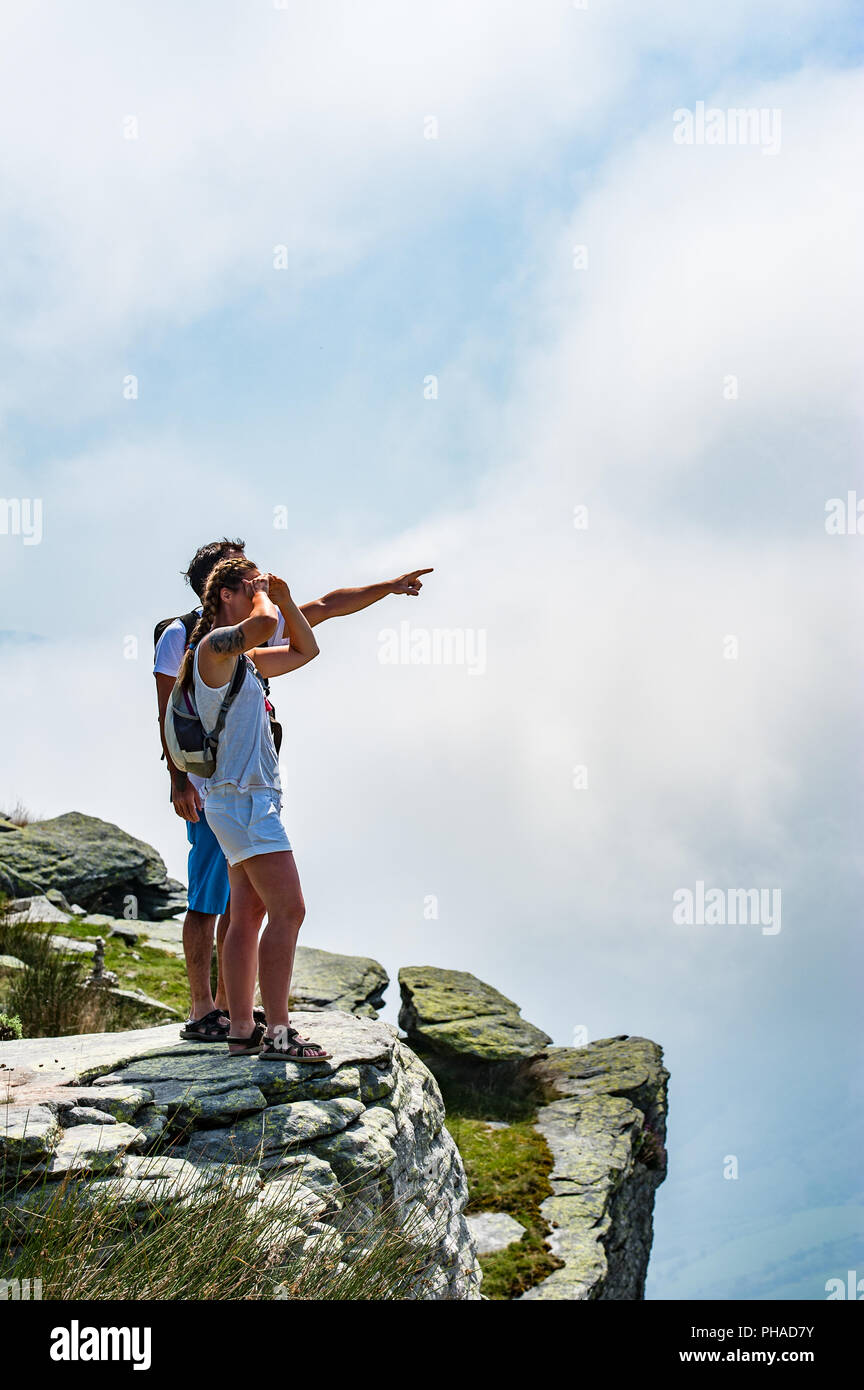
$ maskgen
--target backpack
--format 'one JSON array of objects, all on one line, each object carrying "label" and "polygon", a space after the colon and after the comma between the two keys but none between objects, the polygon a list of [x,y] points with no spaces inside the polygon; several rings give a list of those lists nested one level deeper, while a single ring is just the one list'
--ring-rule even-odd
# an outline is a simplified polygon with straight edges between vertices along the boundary
[{"label": "backpack", "polygon": [[224,697],[215,726],[209,735],[205,730],[194,702],[194,680],[186,691],[177,679],[165,714],[164,727],[165,742],[172,760],[178,769],[205,779],[210,777],[215,773],[219,739],[229,709],[244,682],[247,670],[255,670],[246,654],[240,654],[231,683]]},{"label": "backpack", "polygon": [[200,615],[196,609],[177,618],[173,617],[161,620],[154,629],[154,652],[162,635],[168,626],[178,620],[183,623],[186,641],[184,645],[188,645],[192,633]]}]

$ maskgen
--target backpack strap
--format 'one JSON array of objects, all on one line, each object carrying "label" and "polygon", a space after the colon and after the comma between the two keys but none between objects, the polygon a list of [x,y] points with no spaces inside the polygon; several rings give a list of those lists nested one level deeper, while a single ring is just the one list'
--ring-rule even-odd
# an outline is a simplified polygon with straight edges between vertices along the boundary
[{"label": "backpack strap", "polygon": [[183,625],[185,634],[185,646],[188,646],[192,633],[200,615],[195,609],[185,614],[175,617],[166,618],[157,623],[154,630],[154,652],[164,632],[173,622],[181,621]]},{"label": "backpack strap", "polygon": [[244,683],[247,671],[252,665],[245,653],[241,653],[238,658],[231,684],[223,700],[216,723],[213,729],[207,737],[209,742],[215,747],[221,734],[230,707]]},{"label": "backpack strap", "polygon": [[197,610],[193,610],[179,617],[183,624],[186,638],[186,645],[188,646],[194,629],[197,624],[200,615]]}]

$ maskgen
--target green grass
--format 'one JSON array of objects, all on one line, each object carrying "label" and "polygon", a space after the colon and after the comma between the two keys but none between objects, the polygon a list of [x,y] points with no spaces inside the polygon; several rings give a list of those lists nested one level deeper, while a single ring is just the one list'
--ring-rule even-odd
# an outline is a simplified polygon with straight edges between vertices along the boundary
[{"label": "green grass", "polygon": [[0,1041],[20,1040],[23,1035],[23,1031],[20,1018],[16,1015],[0,1011]]},{"label": "green grass", "polygon": [[540,1203],[553,1192],[547,1178],[552,1166],[552,1158],[545,1140],[534,1128],[531,1120],[520,1121],[503,1130],[489,1130],[483,1121],[448,1112],[447,1126],[459,1149],[465,1168],[470,1196],[465,1214],[487,1211],[506,1212],[526,1228],[525,1236],[505,1249],[479,1258],[483,1274],[482,1292],[491,1300],[510,1300],[535,1285],[563,1264],[543,1245],[550,1228],[540,1214]]},{"label": "green grass", "polygon": [[[92,957],[54,948],[48,939],[53,935],[90,939],[100,935],[100,929],[74,919],[67,925],[11,922],[0,903],[0,953],[21,959],[27,970],[0,972],[0,1009],[20,1019],[24,1038],[62,1036],[79,1033],[113,1031],[153,1023],[152,1010],[137,1010],[131,1001],[119,1001],[106,992],[80,988],[92,968]],[[179,1009],[185,1008],[187,997],[184,964],[161,951],[143,948],[139,962],[121,940],[106,941],[105,966],[116,973],[121,988],[137,989]]]},{"label": "green grass", "polygon": [[56,949],[50,942],[51,927],[11,922],[0,913],[0,953],[17,958],[26,968],[3,973],[0,979],[0,1002],[5,1014],[19,1018],[23,1037],[48,1037],[111,1029],[116,1012],[110,999],[99,992],[81,988],[89,969],[89,961],[77,954]]},{"label": "green grass", "polygon": [[[511,1300],[563,1265],[543,1244],[550,1228],[540,1214],[540,1203],[553,1193],[548,1178],[554,1162],[545,1140],[533,1127],[539,1105],[552,1098],[555,1092],[542,1089],[530,1067],[524,1065],[490,1068],[444,1058],[426,1049],[415,1049],[436,1077],[444,1100],[447,1127],[457,1145],[464,1164],[470,1195],[465,1214],[487,1211],[506,1212],[526,1228],[525,1235],[504,1250],[480,1257],[483,1278],[482,1293],[491,1300]],[[489,1129],[487,1120],[504,1121],[508,1129]]]},{"label": "green grass", "polygon": [[105,968],[117,974],[120,987],[137,990],[177,1009],[185,1016],[189,1001],[188,984],[184,960],[159,949],[137,945],[131,948],[121,938],[107,937],[108,928],[86,924],[80,919],[73,918],[68,924],[56,926],[52,929],[61,935],[90,940],[102,936],[105,941]]}]

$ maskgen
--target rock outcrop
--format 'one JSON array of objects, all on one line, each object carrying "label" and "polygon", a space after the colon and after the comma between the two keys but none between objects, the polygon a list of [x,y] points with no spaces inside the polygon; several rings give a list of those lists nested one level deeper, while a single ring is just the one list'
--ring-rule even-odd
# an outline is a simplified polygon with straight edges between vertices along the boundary
[{"label": "rock outcrop", "polygon": [[445,1056],[488,1063],[518,1063],[542,1055],[551,1039],[547,1034],[522,1018],[518,1005],[470,973],[425,966],[403,968],[398,972],[402,1001],[398,1020],[411,1042],[423,1045]]},{"label": "rock outcrop", "polygon": [[553,1086],[559,1097],[539,1110],[536,1127],[548,1143],[555,1162],[549,1179],[554,1193],[541,1204],[541,1213],[553,1229],[548,1244],[565,1265],[520,1297],[529,1300],[642,1300],[652,1241],[654,1192],[666,1175],[666,1084],[670,1073],[663,1067],[661,1047],[645,1038],[623,1037],[601,1040],[579,1048],[550,1048],[546,1058],[533,1066],[539,1080]]},{"label": "rock outcrop", "polygon": [[[468,1195],[462,1159],[446,1128],[439,1084],[466,1084],[525,1103],[552,1154],[551,1193],[539,1208],[552,1231],[547,1244],[563,1265],[520,1298],[531,1300],[638,1300],[644,1296],[656,1188],[665,1178],[666,1071],[658,1044],[626,1035],[575,1048],[554,1047],[548,1034],[524,1019],[514,1002],[472,974],[423,965],[400,970],[402,1040],[392,1026],[377,1019],[389,977],[378,961],[300,946],[292,986],[294,1024],[331,1050],[332,1059],[312,1066],[227,1056],[223,1045],[183,1044],[176,1025],[121,1033],[0,1043],[0,1154],[32,1184],[81,1174],[94,1193],[110,1182],[144,1214],[164,1199],[179,1200],[217,1171],[235,1176],[251,1199],[273,1207],[275,1223],[298,1179],[311,1224],[299,1237],[337,1246],[345,1220],[363,1223],[394,1203],[437,1243],[432,1276],[421,1298],[481,1298],[478,1253],[498,1251],[521,1239],[522,1225],[504,1212],[463,1213]],[[12,920],[52,923],[52,945],[90,957],[98,943],[64,937],[61,928],[74,916],[123,941],[182,955],[182,924],[168,919],[185,906],[185,891],[170,879],[157,851],[103,821],[74,813],[23,827],[0,823],[0,890],[14,897]],[[14,956],[0,957],[0,973],[7,982],[27,967]],[[110,988],[97,953],[90,984]],[[158,1001],[127,993],[127,1000],[162,1010]],[[125,917],[133,895],[137,917]]]},{"label": "rock outcrop", "polygon": [[104,912],[119,918],[134,898],[134,914],[145,919],[170,918],[186,906],[186,892],[182,885],[168,877],[164,861],[155,849],[112,824],[74,811],[54,818],[18,827],[5,826],[0,838],[0,891],[14,898],[57,890],[73,904],[81,904],[90,912]]},{"label": "rock outcrop", "polygon": [[[535,1128],[546,1141],[554,1163],[548,1179],[553,1193],[540,1204],[540,1213],[551,1229],[546,1244],[563,1266],[519,1297],[529,1300],[642,1300],[652,1242],[654,1193],[666,1175],[666,1087],[669,1074],[662,1064],[662,1049],[651,1040],[623,1035],[577,1048],[552,1046],[548,1035],[523,1020],[515,1003],[469,973],[414,966],[399,971],[402,1000],[399,1022],[441,1081],[469,1082],[480,1073],[485,1087],[538,1106]],[[482,1255],[520,1240],[519,1225],[504,1213],[478,1213],[468,1216]]]},{"label": "rock outcrop", "polygon": [[389,977],[381,964],[371,958],[341,954],[310,947],[298,946],[291,986],[291,995],[299,1009],[311,1012],[322,1010],[344,1010],[359,1016],[378,1018],[377,1010],[382,1007]]},{"label": "rock outcrop", "polygon": [[[461,1157],[444,1123],[444,1108],[435,1078],[387,1023],[340,1012],[294,1013],[295,1027],[325,1045],[332,1059],[310,1065],[227,1056],[224,1045],[181,1044],[175,1027],[0,1044],[0,1094],[10,1102],[0,1109],[0,1149],[16,1172],[51,1182],[68,1175],[85,1174],[94,1184],[111,1178],[142,1212],[221,1165],[247,1182],[250,1200],[268,1201],[277,1216],[289,1179],[298,1179],[315,1235],[337,1243],[346,1222],[364,1222],[385,1206],[397,1204],[413,1228],[435,1242],[436,1254],[421,1298],[470,1299],[480,1297],[475,1245],[463,1213],[468,1194]],[[18,1218],[27,1217],[27,1190],[14,1196]]]}]

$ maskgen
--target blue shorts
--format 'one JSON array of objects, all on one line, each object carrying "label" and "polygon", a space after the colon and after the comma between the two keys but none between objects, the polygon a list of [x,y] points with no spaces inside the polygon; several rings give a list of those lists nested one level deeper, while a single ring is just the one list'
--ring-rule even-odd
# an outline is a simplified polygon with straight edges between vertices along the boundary
[{"label": "blue shorts", "polygon": [[197,822],[186,822],[188,839],[190,844],[188,859],[188,910],[211,915],[220,915],[227,910],[230,893],[226,859],[202,809]]}]

